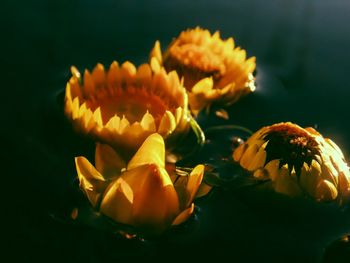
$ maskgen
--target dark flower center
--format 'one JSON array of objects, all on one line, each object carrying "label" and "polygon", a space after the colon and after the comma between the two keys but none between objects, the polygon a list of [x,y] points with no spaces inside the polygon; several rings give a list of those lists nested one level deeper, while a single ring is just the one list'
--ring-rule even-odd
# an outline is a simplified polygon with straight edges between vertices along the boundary
[{"label": "dark flower center", "polygon": [[286,164],[291,172],[294,167],[294,169],[298,178],[299,177],[304,163],[306,163],[310,166],[313,159],[315,159],[315,155],[320,155],[319,150],[317,146],[318,145],[314,138],[305,131],[300,128],[287,125],[288,126],[282,126],[272,127],[270,132],[267,133],[264,137],[265,141],[269,141],[268,142],[265,149],[267,154],[266,163],[272,160],[279,159],[280,161],[280,167]]}]

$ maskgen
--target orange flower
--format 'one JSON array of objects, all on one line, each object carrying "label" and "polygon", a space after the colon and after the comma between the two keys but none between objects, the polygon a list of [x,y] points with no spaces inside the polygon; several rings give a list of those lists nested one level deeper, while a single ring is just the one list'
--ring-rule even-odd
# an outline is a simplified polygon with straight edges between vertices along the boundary
[{"label": "orange flower", "polygon": [[101,64],[97,65],[91,73],[86,69],[82,77],[75,67],[72,67],[72,76],[67,84],[65,98],[65,113],[72,122],[74,127],[80,132],[91,136],[99,141],[109,144],[128,153],[133,153],[151,133],[157,132],[165,138],[186,132],[189,127],[189,117],[186,91],[180,82],[176,72],[166,73],[164,69],[160,67],[155,73],[148,64],[141,65],[137,70],[131,62],[126,62],[119,66],[117,62],[113,62],[107,72]]},{"label": "orange flower", "polygon": [[201,187],[204,170],[204,165],[197,165],[188,176],[181,176],[169,175],[165,165],[165,152],[164,139],[156,133],[149,136],[127,164],[119,156],[112,148],[107,145],[97,144],[95,160],[96,169],[85,157],[77,157],[75,161],[81,187],[93,206],[103,214],[120,223],[131,225],[143,232],[152,235],[161,233],[171,226],[180,224],[188,219],[194,211],[193,198],[204,195],[211,189],[207,186]]},{"label": "orange flower", "polygon": [[246,60],[246,51],[238,47],[235,48],[233,37],[223,41],[217,31],[213,35],[208,31],[198,27],[184,31],[174,40],[162,55],[159,41],[157,41],[150,55],[151,58],[155,58],[161,64],[169,71],[176,70],[180,76],[184,76],[184,83],[189,92],[189,102],[192,110],[195,114],[215,101],[219,101],[225,104],[231,104],[238,100],[241,96],[246,94],[255,90],[254,79],[252,74],[255,69],[255,56]]},{"label": "orange flower", "polygon": [[266,180],[271,179],[274,189],[278,192],[293,196],[297,196],[305,193],[310,196],[319,201],[324,201],[339,200],[341,202],[349,197],[350,189],[350,172],[341,150],[334,142],[329,139],[324,137],[312,128],[304,128],[292,123],[289,122],[285,123],[280,123],[262,128],[255,133],[243,144],[236,149],[233,154],[233,159],[258,179]]}]

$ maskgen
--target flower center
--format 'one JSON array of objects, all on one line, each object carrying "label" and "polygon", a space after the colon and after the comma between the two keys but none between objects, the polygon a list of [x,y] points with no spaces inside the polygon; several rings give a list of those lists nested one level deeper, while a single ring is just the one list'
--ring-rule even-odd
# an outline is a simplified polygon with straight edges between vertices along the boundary
[{"label": "flower center", "polygon": [[90,107],[94,112],[99,106],[101,110],[102,120],[105,125],[112,117],[116,115],[121,118],[125,116],[130,123],[133,123],[137,121],[140,122],[145,113],[148,111],[153,117],[157,126],[159,125],[161,119],[165,112],[169,107],[161,98],[155,95],[144,92],[133,92],[131,93],[129,89],[125,89],[121,94],[113,95],[108,95],[98,99],[99,100],[87,100],[87,106]]},{"label": "flower center", "polygon": [[315,159],[315,155],[320,155],[317,141],[305,131],[300,128],[284,124],[273,127],[271,129],[263,138],[268,142],[265,149],[266,150],[267,158],[266,163],[272,160],[279,159],[280,161],[280,167],[287,164],[290,171],[294,168],[297,176],[299,176],[301,172],[304,162],[310,165],[313,159]]},{"label": "flower center", "polygon": [[181,45],[177,45],[170,48],[169,54],[165,56],[164,63],[165,68],[169,71],[176,70],[180,76],[184,76],[185,80],[185,87],[190,90],[197,82],[203,78],[208,77],[213,77],[214,82],[218,81],[224,74],[225,70],[225,66],[220,57],[210,49],[206,47],[200,46],[193,44],[185,44]]}]

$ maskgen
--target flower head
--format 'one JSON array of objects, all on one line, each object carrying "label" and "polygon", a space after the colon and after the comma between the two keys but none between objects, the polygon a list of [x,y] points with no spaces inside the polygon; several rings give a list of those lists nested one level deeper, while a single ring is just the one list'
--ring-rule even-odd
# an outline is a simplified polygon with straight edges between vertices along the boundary
[{"label": "flower head", "polygon": [[236,149],[233,154],[233,159],[241,165],[245,169],[250,172],[258,179],[271,179],[274,189],[278,192],[293,196],[297,196],[305,193],[319,201],[342,200],[348,197],[350,190],[350,172],[340,148],[331,140],[322,136],[322,135],[312,128],[302,128],[298,125],[289,122],[275,124],[271,126],[263,127],[254,134],[243,144]]},{"label": "flower head", "polygon": [[[162,55],[159,42],[156,42],[150,56],[156,59],[169,71],[176,70],[180,76],[184,76],[184,83],[189,92],[189,100],[192,111],[196,112],[208,106],[214,101],[220,101],[226,104],[232,104],[243,95],[255,90],[253,72],[255,69],[255,56],[246,60],[246,51],[238,47],[235,48],[233,37],[223,41],[220,36],[219,31],[212,34],[207,30],[198,27],[184,31],[174,40]],[[206,79],[202,81],[199,80]]]},{"label": "flower head", "polygon": [[159,234],[172,225],[177,225],[187,220],[194,211],[193,199],[199,194],[201,195],[205,194],[200,189],[204,171],[204,165],[197,165],[188,176],[177,176],[167,171],[165,163],[165,151],[164,140],[159,134],[155,133],[148,137],[128,163],[125,163],[110,146],[102,144],[97,144],[95,160],[95,167],[84,157],[79,157],[75,158],[77,172],[81,187],[92,205],[103,214],[120,223],[131,225],[148,234]]},{"label": "flower head", "polygon": [[113,62],[107,72],[102,65],[98,64],[91,73],[86,69],[82,77],[76,68],[72,67],[72,76],[67,84],[65,98],[65,113],[72,122],[75,128],[83,134],[87,134],[102,142],[110,144],[115,148],[122,149],[126,152],[134,152],[150,134],[157,132],[165,138],[174,134],[179,134],[187,130],[189,126],[188,122],[187,97],[185,89],[181,84],[176,72],[171,72],[167,74],[163,68],[159,67],[157,72],[152,71],[148,64],[141,65],[137,70],[131,62],[126,62],[119,66],[117,62]]}]

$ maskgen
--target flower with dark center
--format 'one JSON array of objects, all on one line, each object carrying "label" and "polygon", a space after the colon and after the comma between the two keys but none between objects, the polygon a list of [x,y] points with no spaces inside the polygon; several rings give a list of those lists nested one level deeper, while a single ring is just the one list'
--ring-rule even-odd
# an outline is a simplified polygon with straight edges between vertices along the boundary
[{"label": "flower with dark center", "polygon": [[329,139],[324,137],[312,128],[302,128],[298,125],[289,122],[285,123],[280,123],[262,128],[252,135],[245,143],[240,145],[233,153],[233,159],[240,164],[241,167],[253,174],[255,178],[264,180],[270,179],[275,190],[278,192],[293,196],[301,195],[304,193],[320,201],[325,201],[336,200],[343,201],[349,196],[350,190],[350,171],[345,161],[343,153],[335,143]]}]

